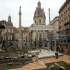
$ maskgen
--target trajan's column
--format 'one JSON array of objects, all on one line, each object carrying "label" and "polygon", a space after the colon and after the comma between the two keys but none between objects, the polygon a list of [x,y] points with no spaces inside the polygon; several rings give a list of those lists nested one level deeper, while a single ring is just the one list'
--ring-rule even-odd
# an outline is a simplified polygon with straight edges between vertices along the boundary
[{"label": "trajan's column", "polygon": [[21,47],[21,13],[22,15],[21,11],[21,7],[20,5],[19,14],[19,41],[18,46]]}]

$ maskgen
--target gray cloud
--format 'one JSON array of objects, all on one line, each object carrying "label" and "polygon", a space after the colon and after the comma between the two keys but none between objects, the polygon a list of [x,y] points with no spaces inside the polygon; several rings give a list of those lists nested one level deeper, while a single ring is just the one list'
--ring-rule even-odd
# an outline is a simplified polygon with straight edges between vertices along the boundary
[{"label": "gray cloud", "polygon": [[[19,14],[18,16],[19,11],[19,7],[21,6],[22,16],[22,26],[25,27],[32,26],[30,25],[34,22],[33,21],[34,12],[37,6],[38,0],[0,0],[0,20],[7,20],[8,22],[8,18],[9,14],[10,14],[13,25],[17,27],[19,26]],[[58,12],[60,8],[65,1],[66,0],[40,0],[41,4],[41,7],[44,8],[45,13],[46,17],[46,24],[50,23],[49,22],[49,20],[48,16],[49,18],[48,13],[48,8],[50,8],[50,12],[51,16],[50,14],[51,18],[50,16],[51,20],[56,16],[59,15]]]}]

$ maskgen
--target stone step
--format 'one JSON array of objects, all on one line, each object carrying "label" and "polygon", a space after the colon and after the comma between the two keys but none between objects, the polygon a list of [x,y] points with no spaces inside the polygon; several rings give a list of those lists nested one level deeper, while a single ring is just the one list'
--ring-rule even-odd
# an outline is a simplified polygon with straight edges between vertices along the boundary
[{"label": "stone step", "polygon": [[38,65],[33,65],[35,64],[31,65],[25,66],[28,67],[31,69],[40,69],[45,67]]},{"label": "stone step", "polygon": [[30,66],[37,67],[41,66],[44,67],[44,66],[39,63],[32,63],[34,64],[29,64]]},{"label": "stone step", "polygon": [[39,61],[38,62],[30,63],[27,65],[21,68],[17,69],[11,69],[14,70],[30,70],[43,69],[48,67],[43,63],[44,62]]},{"label": "stone step", "polygon": [[36,69],[47,68],[46,64],[45,66],[44,63],[40,62],[37,62],[33,63],[28,63],[30,64],[25,66],[28,67],[32,69]]},{"label": "stone step", "polygon": [[29,67],[24,67],[21,69],[26,70],[34,70]]}]

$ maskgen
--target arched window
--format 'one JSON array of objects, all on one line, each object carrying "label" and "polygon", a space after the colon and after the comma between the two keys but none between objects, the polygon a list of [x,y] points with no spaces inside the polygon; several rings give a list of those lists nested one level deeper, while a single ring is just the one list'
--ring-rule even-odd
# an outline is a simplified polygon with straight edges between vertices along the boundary
[{"label": "arched window", "polygon": [[39,19],[39,23],[41,23],[41,19]]}]

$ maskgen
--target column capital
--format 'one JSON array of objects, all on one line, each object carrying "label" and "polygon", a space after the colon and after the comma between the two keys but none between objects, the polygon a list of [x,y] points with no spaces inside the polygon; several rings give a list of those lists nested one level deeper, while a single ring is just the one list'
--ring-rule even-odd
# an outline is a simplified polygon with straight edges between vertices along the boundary
[{"label": "column capital", "polygon": [[45,32],[45,30],[42,31]]},{"label": "column capital", "polygon": [[38,32],[38,30],[35,31]]},{"label": "column capital", "polygon": [[48,30],[47,31],[48,33]]},{"label": "column capital", "polygon": [[28,31],[31,32],[31,30]]}]

